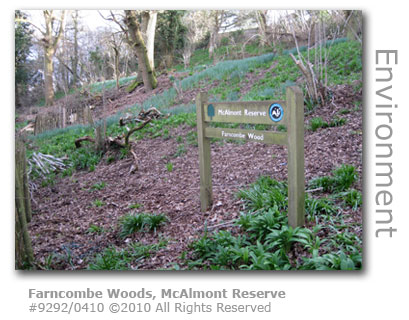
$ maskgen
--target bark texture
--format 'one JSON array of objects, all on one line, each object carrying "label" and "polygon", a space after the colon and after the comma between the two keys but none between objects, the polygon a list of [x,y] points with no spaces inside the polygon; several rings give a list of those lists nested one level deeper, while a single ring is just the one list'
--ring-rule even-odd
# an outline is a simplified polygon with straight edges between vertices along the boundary
[{"label": "bark texture", "polygon": [[125,10],[125,17],[124,22],[128,28],[127,33],[127,40],[130,46],[134,49],[138,59],[138,67],[141,73],[145,88],[149,91],[157,87],[157,80],[153,70],[149,62],[148,52],[142,35],[140,25],[137,18],[136,12],[131,10]]}]

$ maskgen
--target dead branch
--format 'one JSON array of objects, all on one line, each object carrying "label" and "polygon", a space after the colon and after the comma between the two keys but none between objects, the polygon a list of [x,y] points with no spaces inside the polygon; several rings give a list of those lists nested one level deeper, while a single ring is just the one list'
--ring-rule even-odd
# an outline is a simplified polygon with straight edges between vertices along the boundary
[{"label": "dead branch", "polygon": [[34,133],[34,122],[30,122],[30,123],[21,129],[19,130],[19,134],[26,132],[33,133]]},{"label": "dead branch", "polygon": [[131,167],[129,171],[129,174],[134,173],[137,171],[138,171],[138,160],[135,152],[131,149],[130,151],[134,158],[134,163]]},{"label": "dead branch", "polygon": [[98,141],[102,139],[102,135],[99,139],[88,136],[82,137],[75,140],[75,144],[76,148],[82,147],[82,141],[87,141],[91,142],[95,144],[97,148],[103,146],[103,148],[99,148],[100,151],[104,152],[110,147],[115,147],[124,148],[130,151],[133,157],[134,161],[129,171],[130,174],[138,171],[138,159],[136,153],[132,150],[132,146],[130,140],[131,135],[137,131],[141,130],[149,123],[153,120],[163,117],[163,114],[159,110],[154,107],[150,107],[146,112],[143,108],[136,118],[129,114],[126,117],[119,120],[119,125],[122,126],[132,122],[139,122],[140,124],[134,128],[130,129],[126,126],[127,132],[121,136],[111,137],[107,137],[100,141]]},{"label": "dead branch", "polygon": [[89,136],[84,136],[86,137],[82,137],[75,140],[75,144],[76,148],[79,148],[83,145],[81,145],[83,141],[88,141],[94,143],[95,143],[95,139],[93,139],[93,138]]},{"label": "dead branch", "polygon": [[139,126],[132,129],[127,132],[125,136],[125,146],[128,147],[129,145],[129,139],[132,134],[137,131],[140,130],[146,126],[152,119],[153,118],[149,118]]},{"label": "dead branch", "polygon": [[322,191],[323,189],[323,187],[318,187],[318,188],[307,190],[306,189],[305,193],[312,193],[318,191]]},{"label": "dead branch", "polygon": [[163,115],[159,110],[154,107],[151,107],[146,111],[142,109],[139,114],[135,117],[130,114],[127,114],[124,118],[120,118],[119,123],[120,126],[124,126],[129,123],[136,122],[141,122],[147,118],[156,119],[163,117]]}]

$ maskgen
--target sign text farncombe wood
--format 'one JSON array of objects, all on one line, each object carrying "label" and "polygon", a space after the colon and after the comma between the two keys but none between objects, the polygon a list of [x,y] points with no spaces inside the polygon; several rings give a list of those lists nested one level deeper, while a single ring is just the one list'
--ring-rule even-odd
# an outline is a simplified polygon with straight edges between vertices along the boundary
[{"label": "sign text farncombe wood", "polygon": [[[211,206],[213,201],[211,171],[210,138],[223,138],[245,140],[271,144],[287,145],[288,154],[288,212],[289,224],[294,227],[304,225],[304,197],[304,112],[302,91],[297,87],[288,87],[286,91],[286,101],[280,101],[221,102],[213,103],[207,102],[207,93],[199,93],[196,100],[199,155],[200,183],[200,192],[201,210],[205,211]],[[286,125],[287,132],[279,132],[243,129],[221,128],[215,128],[208,125],[213,122],[226,123],[281,125]]]}]

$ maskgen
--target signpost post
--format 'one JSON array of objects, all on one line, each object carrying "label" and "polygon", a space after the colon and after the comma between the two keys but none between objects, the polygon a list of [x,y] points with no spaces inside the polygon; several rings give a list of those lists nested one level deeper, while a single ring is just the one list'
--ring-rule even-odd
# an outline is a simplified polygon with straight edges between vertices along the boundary
[{"label": "signpost post", "polygon": [[[223,138],[244,140],[272,144],[286,145],[288,152],[288,217],[290,226],[295,227],[303,225],[305,217],[305,210],[304,206],[305,194],[304,186],[305,182],[304,171],[304,119],[303,96],[301,89],[297,87],[288,87],[286,91],[286,101],[219,102],[215,103],[208,103],[206,93],[199,93],[196,100],[200,179],[200,199],[202,212],[206,211],[213,203],[211,171],[210,138]],[[208,126],[213,122],[253,124],[285,125],[288,132],[278,132],[243,129],[217,128]]]}]

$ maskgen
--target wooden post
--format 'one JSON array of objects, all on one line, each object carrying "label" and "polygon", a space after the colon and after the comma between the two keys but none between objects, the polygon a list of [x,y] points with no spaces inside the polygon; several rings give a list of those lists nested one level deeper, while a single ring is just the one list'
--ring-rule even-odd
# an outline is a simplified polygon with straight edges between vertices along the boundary
[{"label": "wooden post", "polygon": [[60,113],[61,111],[61,126],[59,127],[64,128],[66,127],[66,108],[65,106],[61,106]]},{"label": "wooden post", "polygon": [[296,87],[287,87],[286,93],[286,97],[288,108],[288,175],[288,213],[289,225],[294,228],[305,224],[305,187],[304,164],[304,115],[303,94],[300,88]]},{"label": "wooden post", "polygon": [[16,139],[15,150],[15,224],[15,242],[16,246],[15,249],[15,265],[16,269],[21,269],[27,267],[31,267],[34,259],[30,236],[28,232],[27,224],[31,217],[31,205],[29,205],[30,198],[25,198],[30,195],[24,193],[29,190],[25,190],[24,184],[28,182],[24,180],[25,160],[25,145],[20,141]]},{"label": "wooden post", "polygon": [[198,134],[199,163],[200,177],[200,193],[201,211],[204,212],[211,206],[213,201],[212,190],[211,167],[211,156],[210,139],[205,136],[205,130],[207,126],[204,120],[205,116],[204,108],[207,103],[207,93],[198,93],[196,100],[197,126]]},{"label": "wooden post", "polygon": [[21,167],[23,178],[22,176],[23,187],[23,191],[24,201],[26,216],[27,223],[31,222],[32,217],[31,204],[31,198],[29,190],[28,172],[27,167],[26,152],[24,144],[22,143]]}]

